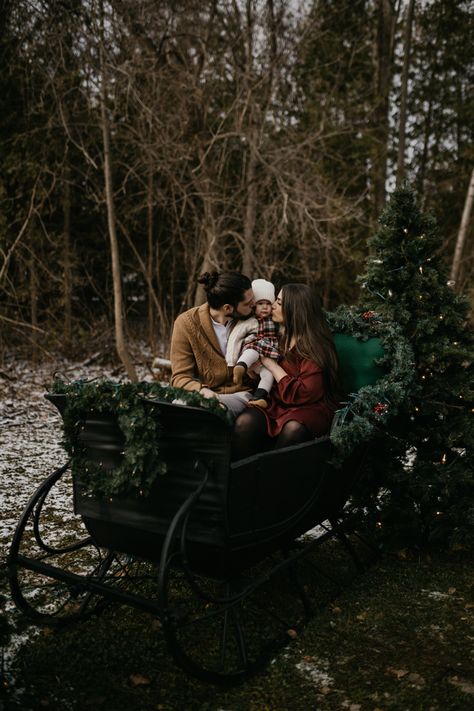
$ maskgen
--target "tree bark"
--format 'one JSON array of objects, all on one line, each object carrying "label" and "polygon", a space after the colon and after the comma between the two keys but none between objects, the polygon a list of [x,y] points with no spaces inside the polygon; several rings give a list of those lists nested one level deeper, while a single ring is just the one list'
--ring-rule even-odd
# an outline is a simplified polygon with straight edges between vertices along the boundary
[{"label": "tree bark", "polygon": [[473,168],[466,196],[461,222],[457,238],[450,276],[450,280],[456,282],[459,274],[463,249],[465,241],[473,203],[474,199],[474,168]]},{"label": "tree bark", "polygon": [[404,55],[401,85],[400,105],[399,128],[399,139],[397,165],[396,186],[400,185],[404,178],[405,174],[405,155],[406,133],[406,121],[408,88],[408,81],[410,62],[412,28],[415,0],[410,0],[407,10],[405,24],[404,49]]},{"label": "tree bark", "polygon": [[104,159],[103,169],[104,173],[108,228],[111,250],[114,304],[115,336],[117,353],[126,370],[129,379],[133,382],[138,382],[137,374],[127,348],[125,335],[120,258],[116,227],[110,148],[110,136],[109,123],[106,104],[107,94],[107,81],[105,63],[102,55],[101,66],[102,73],[101,80],[101,116]]},{"label": "tree bark", "polygon": [[35,364],[38,358],[38,280],[35,255],[31,248],[29,263],[30,279],[30,321],[32,328],[31,342],[32,344],[32,359]]},{"label": "tree bark", "polygon": [[148,173],[147,188],[147,261],[146,265],[147,279],[147,313],[148,341],[151,348],[154,349],[156,337],[155,322],[155,315],[153,305],[153,268],[154,256],[153,241],[154,221],[153,198],[153,174],[151,166]]},{"label": "tree bark", "polygon": [[374,203],[375,219],[377,219],[385,204],[385,188],[387,165],[389,126],[388,114],[389,106],[389,96],[392,73],[392,57],[395,15],[395,11],[391,0],[378,0],[377,7],[378,14],[376,44],[376,68],[375,101],[373,118],[374,134],[373,167]]},{"label": "tree bark", "polygon": [[64,339],[66,347],[69,351],[71,345],[72,331],[72,268],[71,245],[71,194],[70,171],[66,168],[64,177],[63,216],[63,286],[64,308]]},{"label": "tree bark", "polygon": [[253,269],[253,248],[255,236],[256,213],[257,201],[257,192],[256,175],[257,159],[255,141],[256,140],[255,131],[251,131],[250,140],[248,161],[248,165],[246,173],[246,190],[247,194],[244,227],[244,243],[242,263],[242,273],[251,278],[254,276]]},{"label": "tree bark", "polygon": [[[212,254],[215,242],[215,233],[210,223],[206,220],[204,225],[204,229],[206,237],[206,251],[202,263],[200,274],[216,270],[216,266],[212,259]],[[204,288],[201,284],[198,284],[195,293],[194,306],[198,306],[202,304],[206,301],[206,294]]]},{"label": "tree bark", "polygon": [[[209,177],[205,175],[194,180],[202,200],[204,213],[203,218],[202,227],[205,237],[205,247],[204,254],[199,274],[216,270],[217,266],[214,256],[217,238],[217,230],[214,212],[214,192]],[[204,288],[201,284],[198,284],[195,293],[194,302],[194,306],[198,306],[206,301],[206,296]],[[203,159],[202,151],[201,150],[199,156],[203,171],[206,169]]]},{"label": "tree bark", "polygon": [[251,0],[247,0],[246,7],[246,60],[244,82],[250,105],[245,113],[247,117],[247,136],[248,156],[245,168],[245,174],[246,198],[244,224],[244,241],[242,259],[242,272],[249,277],[253,276],[254,233],[256,218],[257,189],[255,179],[256,175],[257,159],[256,149],[257,133],[255,125],[255,114],[259,112],[253,84],[254,79],[253,34],[254,21],[253,12],[253,4]]}]

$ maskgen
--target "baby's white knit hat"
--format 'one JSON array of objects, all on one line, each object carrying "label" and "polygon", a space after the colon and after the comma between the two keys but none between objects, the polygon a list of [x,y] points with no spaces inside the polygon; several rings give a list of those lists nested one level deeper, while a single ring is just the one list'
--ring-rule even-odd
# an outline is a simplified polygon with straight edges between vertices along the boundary
[{"label": "baby's white knit hat", "polygon": [[274,285],[270,282],[263,279],[256,279],[252,281],[252,288],[254,296],[255,301],[257,302],[261,300],[269,300],[272,304],[275,300],[275,290]]}]

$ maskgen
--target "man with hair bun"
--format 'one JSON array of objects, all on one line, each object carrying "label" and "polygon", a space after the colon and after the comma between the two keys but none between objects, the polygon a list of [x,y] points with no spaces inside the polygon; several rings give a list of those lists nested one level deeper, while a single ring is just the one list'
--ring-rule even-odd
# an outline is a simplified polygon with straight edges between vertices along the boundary
[{"label": "man with hair bun", "polygon": [[250,396],[252,382],[246,377],[241,384],[235,384],[233,378],[233,368],[227,365],[225,354],[229,335],[235,323],[240,320],[245,320],[252,316],[255,303],[250,280],[244,275],[234,272],[206,272],[197,281],[204,286],[207,299],[206,303],[188,310],[178,316],[174,325],[171,341],[171,366],[172,370],[171,385],[191,391],[197,391],[206,398],[218,398],[235,417],[243,411]]}]

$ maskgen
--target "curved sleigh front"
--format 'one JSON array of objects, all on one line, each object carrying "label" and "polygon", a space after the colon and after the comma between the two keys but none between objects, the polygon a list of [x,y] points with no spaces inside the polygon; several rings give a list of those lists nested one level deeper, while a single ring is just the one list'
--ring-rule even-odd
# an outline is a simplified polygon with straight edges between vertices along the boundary
[{"label": "curved sleigh front", "polygon": [[[158,417],[161,425],[160,452],[166,465],[166,474],[158,478],[147,496],[100,498],[89,494],[77,475],[74,479],[75,507],[97,545],[155,561],[160,559],[164,540],[176,512],[202,486],[190,510],[186,528],[186,546],[191,568],[220,577],[234,573],[252,565],[270,552],[328,517],[331,513],[320,494],[343,473],[332,469],[328,463],[330,444],[326,438],[258,455],[230,464],[230,427],[218,417],[201,409],[153,402],[153,416]],[[83,423],[80,439],[85,459],[112,471],[120,460],[123,444],[121,432],[113,416],[89,414]],[[47,396],[62,410],[65,396]]]}]

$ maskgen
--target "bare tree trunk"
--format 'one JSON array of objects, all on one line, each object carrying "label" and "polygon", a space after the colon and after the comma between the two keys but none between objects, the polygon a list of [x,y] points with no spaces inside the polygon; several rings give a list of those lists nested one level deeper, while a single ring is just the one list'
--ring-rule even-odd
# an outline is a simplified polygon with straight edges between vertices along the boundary
[{"label": "bare tree trunk", "polygon": [[[203,229],[205,236],[205,249],[202,263],[199,274],[211,271],[216,270],[217,266],[214,256],[217,236],[213,202],[214,197],[209,176],[196,180],[198,192],[200,193],[204,208]],[[195,293],[194,302],[194,306],[200,305],[206,301],[205,291],[202,285],[198,283]],[[200,160],[204,170],[203,157],[200,152]]]},{"label": "bare tree trunk", "polygon": [[456,282],[459,274],[461,259],[471,212],[474,199],[474,168],[473,168],[467,192],[459,231],[457,237],[455,250],[450,275],[450,280]]},{"label": "bare tree trunk", "polygon": [[63,247],[63,285],[64,307],[64,339],[66,347],[69,351],[71,345],[72,329],[72,269],[71,246],[71,195],[70,172],[66,167],[64,179],[63,218],[64,216],[63,231],[64,242]]},{"label": "bare tree trunk", "polygon": [[151,167],[148,174],[147,189],[147,262],[146,266],[147,274],[147,311],[148,341],[151,348],[154,349],[156,337],[155,320],[155,316],[153,306],[153,297],[152,290],[154,253],[153,244],[154,218],[153,203],[153,173]]},{"label": "bare tree trunk", "polygon": [[392,0],[378,0],[377,6],[378,16],[376,44],[376,68],[375,105],[373,118],[374,134],[375,141],[373,155],[374,210],[376,219],[384,207],[385,199],[385,188],[387,164],[389,127],[388,116],[390,87],[392,72],[392,56],[395,16]]},{"label": "bare tree trunk", "polygon": [[116,230],[115,208],[114,201],[110,150],[110,139],[109,124],[106,105],[107,91],[107,84],[105,62],[102,55],[101,66],[102,74],[101,79],[101,116],[104,157],[104,169],[105,191],[107,210],[108,229],[111,249],[113,285],[116,349],[120,359],[124,366],[128,376],[132,382],[138,382],[137,374],[127,349],[124,324],[123,302],[119,248]]},{"label": "bare tree trunk", "polygon": [[257,159],[255,141],[256,140],[255,131],[252,131],[250,140],[248,166],[246,174],[247,191],[246,208],[244,224],[244,244],[242,264],[242,272],[251,278],[254,276],[253,269],[254,233],[256,221],[257,191],[256,176]]},{"label": "bare tree trunk", "polygon": [[254,59],[253,54],[254,48],[253,29],[254,25],[253,4],[251,0],[246,1],[246,55],[245,78],[246,90],[251,106],[246,110],[248,124],[247,135],[248,159],[245,171],[246,201],[244,223],[244,241],[242,259],[242,272],[248,276],[253,276],[252,259],[254,248],[254,232],[256,217],[256,207],[257,193],[255,177],[257,162],[256,148],[257,132],[255,125],[255,111],[259,109],[255,105],[253,81]]},{"label": "bare tree trunk", "polygon": [[[210,272],[216,269],[215,263],[212,259],[212,254],[215,242],[215,233],[213,228],[206,218],[204,227],[206,238],[206,249],[201,268],[200,273]],[[194,306],[198,306],[202,304],[206,301],[206,296],[204,288],[201,284],[198,284],[195,293]]]},{"label": "bare tree trunk", "polygon": [[324,268],[322,302],[325,309],[329,308],[330,295],[333,278],[332,252],[331,249],[331,231],[329,228],[326,237],[326,242],[324,246]]},{"label": "bare tree trunk", "polygon": [[31,249],[29,262],[30,280],[30,321],[32,328],[31,342],[32,344],[32,359],[35,364],[38,358],[38,331],[36,330],[38,327],[38,279],[36,266],[36,262],[33,250]]},{"label": "bare tree trunk", "polygon": [[421,209],[424,209],[426,198],[424,186],[425,181],[426,167],[428,162],[429,142],[431,134],[433,106],[432,99],[430,98],[427,111],[425,112],[423,138],[423,149],[420,161],[419,162],[419,168],[416,180],[417,188],[418,192],[421,197]]},{"label": "bare tree trunk", "polygon": [[401,84],[400,109],[399,126],[399,139],[397,165],[396,186],[400,185],[404,178],[405,172],[405,154],[406,132],[406,120],[408,87],[408,80],[410,61],[412,26],[415,0],[410,0],[407,10],[405,24],[404,49],[404,57]]}]

